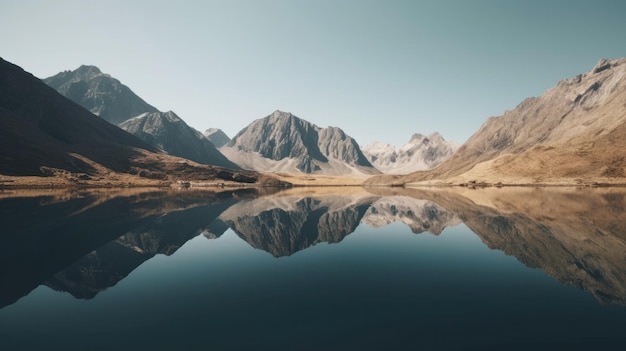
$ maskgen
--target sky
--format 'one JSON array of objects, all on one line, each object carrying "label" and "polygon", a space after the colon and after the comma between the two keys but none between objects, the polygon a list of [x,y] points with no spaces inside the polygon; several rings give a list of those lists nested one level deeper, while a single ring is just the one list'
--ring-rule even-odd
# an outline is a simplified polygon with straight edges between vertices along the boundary
[{"label": "sky", "polygon": [[413,134],[440,132],[445,139],[463,143],[491,116],[499,116],[528,97],[538,96],[561,80],[589,71],[600,59],[626,57],[626,1],[618,0],[502,0],[414,1],[390,0],[274,0],[174,1],[0,0],[0,56],[42,79],[84,65],[94,65],[120,81],[160,111],[172,110],[195,129],[220,128],[231,137],[254,120],[266,116],[277,110],[288,111],[321,127],[338,126],[362,145],[378,140],[398,146],[406,143]]}]

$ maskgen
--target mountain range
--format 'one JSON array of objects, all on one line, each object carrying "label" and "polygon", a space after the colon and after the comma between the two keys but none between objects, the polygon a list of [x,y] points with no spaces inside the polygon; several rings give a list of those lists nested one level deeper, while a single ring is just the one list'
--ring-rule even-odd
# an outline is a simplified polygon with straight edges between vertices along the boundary
[{"label": "mountain range", "polygon": [[418,133],[413,135],[405,145],[398,147],[380,142],[374,142],[367,145],[362,148],[364,154],[374,167],[386,174],[405,174],[417,171],[428,170],[438,165],[453,155],[460,146],[456,143],[447,141],[437,132],[427,136]]},{"label": "mountain range", "polygon": [[450,158],[434,169],[424,172],[418,172],[403,176],[384,176],[371,178],[366,183],[372,185],[400,185],[417,183],[436,184],[587,184],[599,183],[610,184],[626,184],[626,162],[624,154],[626,147],[626,58],[614,60],[602,59],[587,73],[563,80],[540,96],[526,99],[513,110],[505,112],[502,116],[489,118],[473,136]]},{"label": "mountain range", "polygon": [[362,223],[376,228],[396,222],[404,223],[416,234],[428,232],[438,236],[446,228],[464,224],[489,247],[513,256],[528,267],[539,268],[562,283],[589,291],[601,302],[626,304],[626,225],[623,219],[626,192],[619,188],[569,190],[558,187],[537,189],[525,187],[474,190],[462,188],[401,188],[374,187],[356,192],[340,195],[307,189],[291,189],[269,194],[262,188],[218,192],[153,190],[145,192],[125,189],[105,198],[96,192],[84,192],[73,196],[57,191],[58,197],[48,190],[43,197],[20,197],[0,198],[0,217],[4,226],[0,241],[0,307],[11,304],[42,283],[80,298],[89,298],[114,285],[143,263],[158,254],[170,255],[189,240],[201,234],[210,239],[219,238],[228,228],[251,246],[276,257],[288,256],[322,243],[340,243]]},{"label": "mountain range", "polygon": [[[120,180],[119,174],[138,175],[145,179],[167,180],[182,161],[157,152],[161,151],[193,161],[232,169],[226,179],[235,179],[237,169],[295,175],[329,175],[364,180],[363,185],[440,185],[593,184],[626,184],[626,163],[623,151],[626,147],[626,58],[613,60],[602,59],[589,72],[562,81],[539,97],[529,98],[501,116],[489,118],[471,138],[461,146],[445,141],[438,132],[427,136],[416,133],[406,145],[397,147],[377,142],[361,148],[355,140],[338,127],[321,128],[288,112],[278,111],[251,123],[230,140],[220,129],[212,128],[203,134],[189,126],[173,112],[159,112],[118,81],[93,66],[81,66],[77,70],[62,72],[44,81],[63,95],[98,115],[101,119],[42,88],[41,82],[14,65],[2,60],[1,104],[2,115],[0,175],[9,176],[45,176],[63,177],[74,182],[95,179],[104,180],[114,173],[116,182]],[[213,170],[205,174],[192,162],[184,173],[186,177],[212,179],[220,172]],[[102,124],[99,119],[115,123],[141,139],[133,138],[114,127]],[[217,149],[211,140],[222,146]]]},{"label": "mountain range", "polygon": [[[357,142],[338,127],[321,128],[290,113],[277,111],[265,118],[254,121],[238,133],[232,140],[222,131],[216,128],[207,129],[203,136],[172,111],[162,112],[148,104],[118,80],[101,72],[96,66],[82,66],[73,71],[64,71],[43,81],[65,96],[106,120],[135,135],[149,144],[174,156],[178,156],[200,163],[237,169],[241,168],[266,172],[309,173],[335,175],[368,175],[380,173],[368,159],[376,159],[381,170],[399,173],[420,169],[429,169],[451,155],[451,149],[437,133],[430,138],[412,139],[409,145],[386,155],[370,148],[370,153],[377,156],[365,157]],[[410,165],[415,160],[418,166]]]},{"label": "mountain range", "polygon": [[84,65],[73,71],[66,71],[42,80],[63,95],[109,122],[116,125],[141,139],[147,143],[171,155],[181,157],[203,164],[239,169],[239,167],[225,158],[203,134],[189,126],[178,116],[173,111],[161,112],[136,95],[132,90],[110,75],[102,73],[98,67]]},{"label": "mountain range", "polygon": [[[19,67],[0,59],[0,175],[19,178],[24,184],[37,186],[53,184],[103,186],[118,186],[132,183],[146,185],[168,185],[179,180],[220,181],[231,181],[251,183],[269,181],[273,183],[276,179],[253,172],[237,171],[221,167],[207,166],[162,153],[155,147],[98,117],[59,93]],[[2,182],[2,187],[17,180],[10,179]],[[24,176],[32,176],[25,180]]]}]

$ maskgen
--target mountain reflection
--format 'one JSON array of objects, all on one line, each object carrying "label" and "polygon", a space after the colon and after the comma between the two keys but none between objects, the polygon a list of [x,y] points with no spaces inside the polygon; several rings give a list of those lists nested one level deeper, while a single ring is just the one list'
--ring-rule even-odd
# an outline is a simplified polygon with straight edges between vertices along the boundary
[{"label": "mountain reflection", "polygon": [[158,254],[171,255],[189,240],[199,235],[216,240],[229,229],[254,248],[263,250],[275,257],[288,256],[322,242],[339,243],[362,223],[377,228],[395,222],[405,223],[415,234],[426,232],[438,235],[446,228],[464,223],[489,247],[515,257],[527,266],[541,269],[561,282],[589,291],[601,302],[626,304],[626,191],[619,189],[535,189],[527,188],[505,189],[399,189],[377,188],[345,194],[299,192],[294,190],[272,194],[258,190],[242,190],[237,192],[165,191],[96,194],[92,193],[56,194],[41,196],[6,196],[0,200],[0,216],[4,225],[0,240],[0,306],[11,304],[41,284],[86,300],[114,285],[147,260]]},{"label": "mountain reflection", "polygon": [[239,203],[233,206],[220,216],[237,235],[255,248],[264,250],[276,257],[287,256],[321,242],[337,243],[356,229],[373,200],[373,196],[358,197],[336,196],[326,196],[322,198],[300,197],[262,198]]},{"label": "mountain reflection", "polygon": [[0,236],[0,306],[11,304],[41,284],[46,284],[55,289],[66,291],[79,298],[90,298],[123,278],[143,262],[158,253],[170,254],[188,240],[198,234],[228,207],[243,197],[257,195],[248,191],[215,193],[205,192],[175,192],[169,191],[96,193],[53,193],[49,195],[37,196],[27,193],[0,199],[0,215],[3,225],[3,232]]}]

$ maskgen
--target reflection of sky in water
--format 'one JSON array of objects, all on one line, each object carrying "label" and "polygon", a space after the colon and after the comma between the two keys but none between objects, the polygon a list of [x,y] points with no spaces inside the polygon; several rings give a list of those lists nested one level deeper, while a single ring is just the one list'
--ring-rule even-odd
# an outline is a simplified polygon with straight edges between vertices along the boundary
[{"label": "reflection of sky in water", "polygon": [[197,346],[222,348],[273,347],[279,349],[328,349],[330,344],[337,348],[362,349],[433,347],[437,348],[496,347],[512,343],[522,348],[538,345],[574,348],[603,345],[624,340],[621,326],[626,322],[626,306],[601,306],[591,294],[560,283],[540,270],[526,267],[515,258],[488,248],[463,224],[448,228],[439,236],[426,233],[415,235],[403,224],[392,224],[376,229],[362,224],[339,244],[321,243],[287,257],[275,258],[269,253],[251,247],[230,229],[218,239],[209,240],[200,235],[190,240],[172,256],[158,255],[142,264],[127,277],[89,301],[79,300],[42,286],[13,305],[0,310],[0,339],[55,340],[76,347],[128,348],[135,347],[175,348]]}]

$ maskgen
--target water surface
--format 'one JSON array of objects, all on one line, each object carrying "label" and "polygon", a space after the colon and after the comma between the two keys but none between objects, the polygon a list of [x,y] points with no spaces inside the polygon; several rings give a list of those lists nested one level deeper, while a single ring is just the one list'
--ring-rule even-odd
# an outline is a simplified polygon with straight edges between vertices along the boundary
[{"label": "water surface", "polygon": [[455,350],[478,349],[606,349],[623,345],[626,313],[626,192],[619,189],[523,189],[358,190],[291,190],[282,192],[243,190],[235,192],[171,191],[89,193],[1,194],[0,213],[3,229],[0,239],[0,345],[3,349],[197,349],[238,350],[257,348],[284,350],[396,349]]}]

